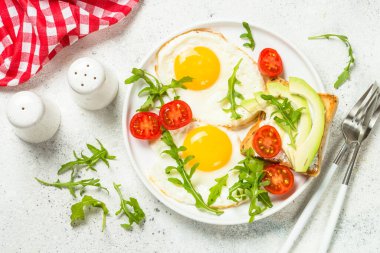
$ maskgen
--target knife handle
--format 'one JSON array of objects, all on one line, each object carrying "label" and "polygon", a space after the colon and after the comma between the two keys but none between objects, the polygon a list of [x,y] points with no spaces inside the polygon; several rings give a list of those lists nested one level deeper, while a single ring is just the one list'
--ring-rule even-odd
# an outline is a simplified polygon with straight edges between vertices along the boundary
[{"label": "knife handle", "polygon": [[304,209],[288,237],[286,241],[278,252],[279,253],[289,253],[294,243],[299,237],[300,234],[314,212],[316,207],[318,204],[322,196],[326,190],[334,174],[338,167],[334,162],[329,169],[328,167],[327,173],[324,177],[319,187],[315,192]]},{"label": "knife handle", "polygon": [[348,186],[352,171],[356,161],[358,153],[361,147],[361,143],[356,143],[353,155],[349,164],[347,168],[345,176],[341,185],[336,199],[324,232],[320,248],[319,253],[324,253],[328,251],[331,240],[342,208],[345,198]]},{"label": "knife handle", "polygon": [[335,229],[338,219],[340,215],[341,211],[345,198],[348,186],[345,184],[341,184],[335,203],[329,217],[323,236],[319,251],[319,253],[326,253],[329,248],[330,242],[333,236],[333,233]]}]

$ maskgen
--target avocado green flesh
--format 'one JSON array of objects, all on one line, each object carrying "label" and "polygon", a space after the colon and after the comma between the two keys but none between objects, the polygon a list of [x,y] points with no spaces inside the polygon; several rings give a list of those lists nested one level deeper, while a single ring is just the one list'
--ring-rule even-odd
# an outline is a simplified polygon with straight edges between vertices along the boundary
[{"label": "avocado green flesh", "polygon": [[[312,126],[312,122],[310,112],[307,101],[303,98],[297,95],[290,94],[289,87],[275,81],[267,83],[267,88],[269,93],[274,96],[279,96],[283,98],[287,98],[294,106],[295,104],[295,109],[304,108],[302,111],[302,115],[299,122],[297,126],[297,134],[295,142],[296,150],[305,141],[309,134]],[[291,163],[294,165],[296,161],[294,156],[295,152],[294,148],[287,143],[283,143],[283,149]]]},{"label": "avocado green flesh", "polygon": [[298,131],[296,139],[296,145],[303,143],[306,139],[311,129],[312,123],[310,112],[307,101],[303,98],[297,95],[290,94],[289,88],[277,82],[271,82],[267,84],[267,88],[269,93],[274,96],[280,96],[284,98],[288,98],[291,103],[295,105],[295,109],[304,108],[302,111],[302,115],[299,122],[297,127]]},{"label": "avocado green flesh", "polygon": [[[274,81],[267,83],[268,93],[274,96],[280,96],[284,98],[288,98],[297,109],[302,107],[306,108],[301,112],[303,112],[297,127],[296,149],[287,144],[283,144],[283,149],[296,172],[306,172],[312,164],[317,154],[322,141],[325,125],[325,108],[320,96],[316,92],[313,88],[302,79],[294,77],[289,77],[289,88],[279,82]],[[260,97],[265,92],[255,92],[255,98],[248,100],[242,102],[242,106],[251,112],[255,112],[264,111],[267,115],[271,115],[273,108],[267,104],[267,102]]]},{"label": "avocado green flesh", "polygon": [[266,101],[262,99],[261,100],[261,95],[266,93],[262,92],[257,92],[255,93],[254,94],[254,98],[243,100],[240,105],[242,107],[253,115],[258,113],[259,112],[265,111],[266,103]]},{"label": "avocado green flesh", "polygon": [[295,151],[293,156],[294,158],[293,169],[298,172],[306,172],[312,163],[314,159],[317,154],[322,141],[325,125],[325,108],[321,98],[312,87],[308,84],[302,79],[294,77],[289,77],[289,90],[291,94],[298,95],[306,99],[309,108],[312,121],[311,129],[307,137],[303,143],[297,147]]}]

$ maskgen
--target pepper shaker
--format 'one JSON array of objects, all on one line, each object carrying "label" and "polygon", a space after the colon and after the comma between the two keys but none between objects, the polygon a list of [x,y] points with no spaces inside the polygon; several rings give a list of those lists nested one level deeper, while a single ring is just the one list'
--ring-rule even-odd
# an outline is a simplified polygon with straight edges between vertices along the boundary
[{"label": "pepper shaker", "polygon": [[59,109],[53,102],[48,99],[44,99],[32,92],[28,91],[22,91],[13,95],[9,101],[7,107],[7,116],[9,121],[14,127],[16,135],[23,140],[30,143],[38,143],[46,141],[52,137],[57,131],[59,127],[61,117]]},{"label": "pepper shaker", "polygon": [[68,82],[75,102],[81,107],[88,110],[99,110],[109,105],[113,101],[117,94],[118,90],[118,82],[114,75],[99,62],[89,57],[83,57],[73,62],[69,68],[68,75]]}]

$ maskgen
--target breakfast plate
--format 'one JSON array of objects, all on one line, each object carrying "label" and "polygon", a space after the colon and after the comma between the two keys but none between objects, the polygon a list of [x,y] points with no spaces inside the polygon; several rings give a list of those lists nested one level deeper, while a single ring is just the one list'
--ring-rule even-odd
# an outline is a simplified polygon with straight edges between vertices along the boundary
[{"label": "breakfast plate", "polygon": [[[142,141],[133,137],[128,129],[130,120],[135,113],[144,102],[144,98],[137,95],[142,86],[134,85],[129,87],[124,102],[122,120],[122,129],[128,156],[134,169],[143,183],[150,192],[162,203],[178,213],[191,219],[206,223],[225,225],[242,224],[248,222],[249,216],[247,212],[248,204],[244,203],[233,208],[226,208],[223,214],[219,216],[198,210],[194,205],[190,205],[183,202],[177,201],[150,180],[151,167],[157,166],[160,156],[146,141]],[[259,26],[251,25],[252,32],[256,42],[256,46],[254,51],[242,47],[243,43],[239,36],[244,32],[240,22],[228,21],[216,21],[194,25],[176,33],[166,39],[150,52],[139,67],[151,73],[155,73],[156,57],[158,52],[166,42],[176,36],[188,31],[195,29],[206,29],[214,32],[223,34],[229,43],[233,44],[242,49],[254,59],[258,59],[260,51],[266,47],[275,48],[279,52],[284,62],[284,68],[282,76],[286,79],[291,76],[300,76],[318,92],[326,92],[317,73],[307,58],[293,45],[278,35]],[[294,187],[290,192],[284,195],[276,195],[271,197],[273,207],[260,214],[255,217],[255,221],[269,216],[277,212],[295,200],[306,188],[312,182],[312,177],[308,177],[297,173],[294,174]],[[241,130],[246,134],[247,130]],[[165,166],[161,169],[165,172]]]}]

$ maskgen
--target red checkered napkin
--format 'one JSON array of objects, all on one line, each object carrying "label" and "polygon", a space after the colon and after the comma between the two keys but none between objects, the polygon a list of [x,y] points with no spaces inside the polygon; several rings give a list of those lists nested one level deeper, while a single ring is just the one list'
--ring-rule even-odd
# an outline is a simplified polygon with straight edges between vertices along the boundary
[{"label": "red checkered napkin", "polygon": [[79,39],[93,32],[107,27],[118,22],[129,13],[140,0],[84,0],[80,1],[76,0],[59,1],[37,0],[0,0],[0,86],[15,86],[28,80],[34,75],[52,58],[64,47],[74,43]]}]

